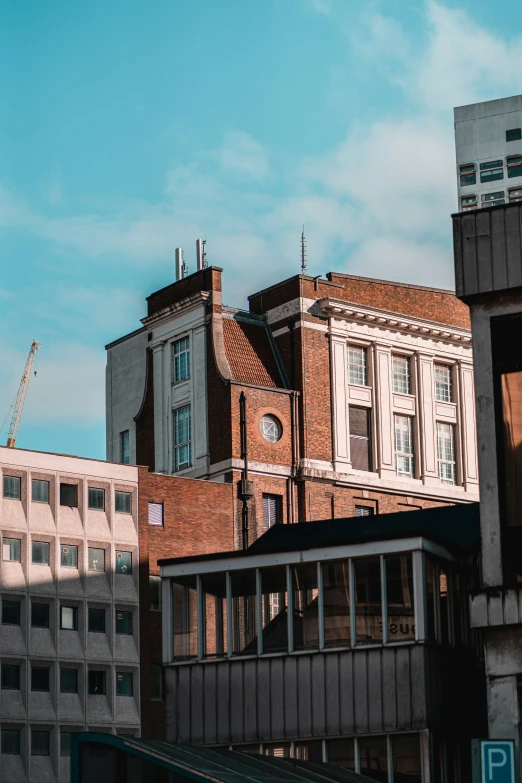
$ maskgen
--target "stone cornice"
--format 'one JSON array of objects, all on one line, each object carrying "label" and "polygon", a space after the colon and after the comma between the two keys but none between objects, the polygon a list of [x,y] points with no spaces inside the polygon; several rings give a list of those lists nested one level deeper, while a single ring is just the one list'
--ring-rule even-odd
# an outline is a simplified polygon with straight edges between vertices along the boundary
[{"label": "stone cornice", "polygon": [[316,304],[324,315],[352,322],[365,323],[371,325],[385,327],[393,331],[439,339],[444,341],[465,344],[471,344],[471,331],[432,321],[416,318],[373,308],[332,298],[322,298]]},{"label": "stone cornice", "polygon": [[185,312],[189,311],[199,305],[206,304],[210,297],[210,292],[206,291],[200,291],[153,314],[142,319],[141,322],[147,327],[157,326],[162,323],[167,322],[173,317]]}]

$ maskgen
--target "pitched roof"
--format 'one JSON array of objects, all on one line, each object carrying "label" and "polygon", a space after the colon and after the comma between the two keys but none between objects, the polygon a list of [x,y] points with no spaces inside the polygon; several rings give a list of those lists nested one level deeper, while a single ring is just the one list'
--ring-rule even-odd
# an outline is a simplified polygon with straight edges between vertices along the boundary
[{"label": "pitched roof", "polygon": [[223,321],[223,329],[225,350],[233,377],[237,381],[268,387],[284,387],[265,322],[261,320],[257,322],[250,318],[243,318],[237,314],[232,317],[224,316]]}]

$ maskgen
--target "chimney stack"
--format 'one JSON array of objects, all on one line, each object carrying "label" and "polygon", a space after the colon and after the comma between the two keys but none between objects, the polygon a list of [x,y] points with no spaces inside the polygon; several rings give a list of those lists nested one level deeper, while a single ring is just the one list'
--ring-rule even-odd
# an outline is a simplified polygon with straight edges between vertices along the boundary
[{"label": "chimney stack", "polygon": [[197,239],[196,243],[197,263],[197,270],[199,271],[203,269],[204,267],[203,244],[202,239]]},{"label": "chimney stack", "polygon": [[181,248],[176,248],[175,253],[176,280],[177,281],[183,279],[184,273],[184,269],[183,252]]}]

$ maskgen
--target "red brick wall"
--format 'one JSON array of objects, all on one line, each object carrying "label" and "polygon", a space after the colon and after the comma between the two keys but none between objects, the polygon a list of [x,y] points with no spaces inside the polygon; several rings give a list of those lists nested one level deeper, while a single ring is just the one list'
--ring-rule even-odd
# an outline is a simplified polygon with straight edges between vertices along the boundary
[{"label": "red brick wall", "polygon": [[215,361],[210,324],[207,329],[207,376],[208,408],[208,427],[210,464],[214,465],[230,458],[232,449],[231,408],[231,389],[230,384],[225,382],[218,373]]},{"label": "red brick wall", "polygon": [[[218,551],[228,551],[234,549],[233,500],[234,489],[232,485],[150,473],[141,466],[139,472],[140,605],[140,641],[142,737],[165,739],[165,702],[150,702],[149,668],[151,664],[161,665],[161,613],[149,610],[149,575],[159,575],[158,560],[163,558],[201,554]],[[150,526],[148,521],[148,502],[164,503],[164,527]]]},{"label": "red brick wall", "polygon": [[[290,466],[292,459],[291,420],[291,394],[233,384],[230,386],[231,406],[232,450],[231,457],[241,458],[240,423],[240,394],[244,391],[246,398],[247,426],[249,460],[281,465]],[[282,425],[282,435],[279,441],[272,443],[266,440],[262,435],[260,428],[261,417],[266,414],[271,414],[278,418]]]},{"label": "red brick wall", "polygon": [[148,311],[149,316],[173,304],[202,291],[217,291],[221,292],[221,269],[217,267],[211,267],[196,272],[183,279],[173,283],[147,297]]}]

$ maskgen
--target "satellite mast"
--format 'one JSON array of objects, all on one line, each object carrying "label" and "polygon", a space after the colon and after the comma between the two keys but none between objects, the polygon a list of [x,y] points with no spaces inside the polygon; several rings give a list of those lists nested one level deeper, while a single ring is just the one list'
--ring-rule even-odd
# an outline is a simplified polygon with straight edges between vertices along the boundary
[{"label": "satellite mast", "polygon": [[306,243],[304,231],[304,224],[301,237],[301,274],[306,274]]}]

